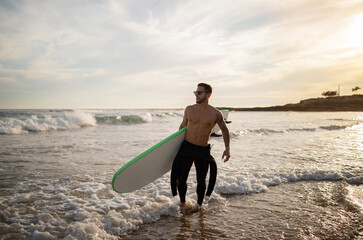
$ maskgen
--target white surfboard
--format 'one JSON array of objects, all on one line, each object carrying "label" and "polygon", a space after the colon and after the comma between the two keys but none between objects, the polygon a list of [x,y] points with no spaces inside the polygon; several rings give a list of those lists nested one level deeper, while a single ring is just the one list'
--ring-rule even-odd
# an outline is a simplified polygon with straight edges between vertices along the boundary
[{"label": "white surfboard", "polygon": [[127,163],[120,169],[117,172],[114,176],[112,182],[113,190],[119,193],[124,193],[133,191],[139,189],[152,182],[171,170],[173,161],[181,145],[184,140],[187,127],[185,127],[155,145],[139,155]]}]

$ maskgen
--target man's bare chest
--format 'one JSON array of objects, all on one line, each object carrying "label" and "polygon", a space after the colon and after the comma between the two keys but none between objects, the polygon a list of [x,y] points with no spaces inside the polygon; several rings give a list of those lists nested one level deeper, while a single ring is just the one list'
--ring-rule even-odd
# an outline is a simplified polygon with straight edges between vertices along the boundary
[{"label": "man's bare chest", "polygon": [[188,119],[191,124],[199,125],[207,127],[214,126],[216,122],[216,117],[212,116],[214,115],[206,114],[195,114],[191,113],[190,115],[189,113]]}]

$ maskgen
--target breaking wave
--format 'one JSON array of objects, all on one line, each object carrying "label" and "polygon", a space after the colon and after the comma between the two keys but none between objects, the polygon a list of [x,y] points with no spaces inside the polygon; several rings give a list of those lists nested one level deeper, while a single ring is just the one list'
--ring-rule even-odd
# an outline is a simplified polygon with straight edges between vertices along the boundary
[{"label": "breaking wave", "polygon": [[45,131],[58,130],[77,129],[88,126],[95,126],[96,122],[95,118],[89,113],[81,111],[68,111],[63,113],[63,116],[38,115],[40,116],[32,115],[30,117],[22,118],[6,118],[0,121],[0,134],[17,134],[33,132],[40,132]]},{"label": "breaking wave", "polygon": [[151,113],[147,112],[141,113],[133,113],[117,112],[113,113],[100,111],[66,110],[8,110],[4,111],[0,111],[0,134],[19,134],[39,132],[59,130],[65,130],[78,129],[83,127],[101,125],[109,125],[136,124],[151,123],[154,119],[158,120],[170,117],[181,117],[182,114],[174,112],[161,112]]},{"label": "breaking wave", "polygon": [[131,124],[148,123],[152,122],[152,118],[151,114],[143,114],[141,115],[136,115],[116,116],[95,116],[95,118],[99,124]]},{"label": "breaking wave", "polygon": [[110,125],[119,124],[134,124],[149,123],[153,122],[154,119],[163,119],[169,117],[182,117],[183,115],[178,113],[172,112],[160,112],[152,113],[146,112],[148,113],[127,114],[117,114],[99,115],[95,114],[95,120],[96,118],[98,124],[106,124]]},{"label": "breaking wave", "polygon": [[276,134],[280,134],[298,132],[314,132],[320,130],[334,131],[343,130],[353,126],[356,124],[352,124],[348,125],[332,125],[313,127],[292,128],[283,129],[281,130],[269,129],[265,128],[257,129],[248,129],[236,131],[234,131],[230,133],[232,137],[236,137],[249,134],[269,135]]}]

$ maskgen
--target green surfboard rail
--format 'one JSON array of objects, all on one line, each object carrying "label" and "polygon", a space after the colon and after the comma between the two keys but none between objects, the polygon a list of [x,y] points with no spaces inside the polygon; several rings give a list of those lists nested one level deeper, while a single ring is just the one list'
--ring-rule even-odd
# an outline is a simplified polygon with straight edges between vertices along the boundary
[{"label": "green surfboard rail", "polygon": [[123,192],[118,192],[114,187],[114,182],[117,176],[126,169],[144,157],[160,147],[161,146],[165,144],[165,143],[178,136],[184,132],[186,131],[187,127],[185,127],[166,138],[150,148],[134,158],[128,162],[116,172],[112,180],[112,187],[115,192],[120,193],[125,193]]}]

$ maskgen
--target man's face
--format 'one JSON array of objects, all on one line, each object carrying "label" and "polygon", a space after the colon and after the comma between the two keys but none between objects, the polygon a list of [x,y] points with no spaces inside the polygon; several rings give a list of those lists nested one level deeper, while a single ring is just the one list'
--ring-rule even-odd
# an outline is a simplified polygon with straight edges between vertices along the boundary
[{"label": "man's face", "polygon": [[198,104],[205,102],[207,99],[207,94],[209,93],[206,93],[204,87],[200,86],[198,86],[196,92],[195,90],[196,102]]}]

